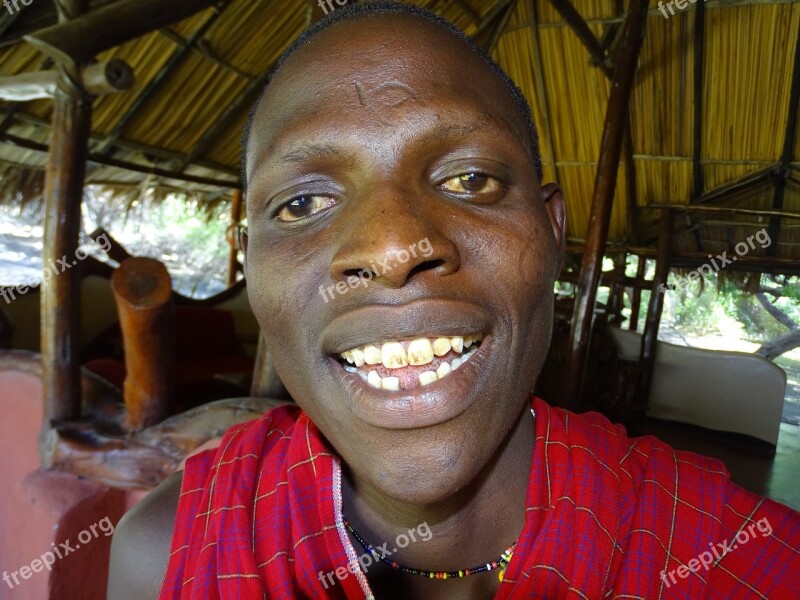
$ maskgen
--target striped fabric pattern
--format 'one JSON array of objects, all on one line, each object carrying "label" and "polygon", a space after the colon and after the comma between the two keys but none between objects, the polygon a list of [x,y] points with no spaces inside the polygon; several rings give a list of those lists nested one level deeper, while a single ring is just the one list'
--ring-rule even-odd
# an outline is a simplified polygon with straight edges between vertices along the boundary
[{"label": "striped fabric pattern", "polygon": [[[527,500],[528,518],[496,598],[668,599],[685,598],[800,600],[800,515],[786,507],[747,492],[729,482],[724,466],[716,460],[674,450],[652,437],[628,439],[623,429],[595,412],[578,416],[533,398],[536,438]],[[373,597],[366,577],[360,569],[342,522],[341,471],[338,458],[309,418],[296,406],[280,406],[256,421],[231,428],[219,447],[188,460],[176,519],[170,560],[160,599],[360,599]],[[319,574],[349,568],[351,573],[325,587]],[[770,524],[769,536],[756,526]]]}]

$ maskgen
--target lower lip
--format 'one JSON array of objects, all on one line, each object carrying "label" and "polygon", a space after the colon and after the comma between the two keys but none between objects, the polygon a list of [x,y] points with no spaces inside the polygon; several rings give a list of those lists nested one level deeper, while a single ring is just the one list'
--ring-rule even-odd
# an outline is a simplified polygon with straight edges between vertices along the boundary
[{"label": "lower lip", "polygon": [[336,359],[330,358],[332,369],[342,382],[350,402],[350,409],[357,418],[373,426],[386,429],[417,429],[441,424],[459,416],[467,410],[477,398],[480,373],[484,370],[485,357],[491,342],[485,337],[475,354],[455,371],[443,379],[427,385],[408,390],[390,391],[374,388],[356,374],[345,371]]}]

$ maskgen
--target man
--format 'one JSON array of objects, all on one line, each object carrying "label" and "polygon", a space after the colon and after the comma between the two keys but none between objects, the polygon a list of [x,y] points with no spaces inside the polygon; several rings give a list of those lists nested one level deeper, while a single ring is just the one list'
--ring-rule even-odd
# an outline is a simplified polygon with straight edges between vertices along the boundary
[{"label": "man", "polygon": [[243,236],[250,303],[275,355],[275,366],[298,406],[276,408],[259,421],[229,431],[218,450],[191,458],[183,475],[171,478],[120,523],[113,547],[110,598],[154,598],[178,598],[699,598],[795,598],[800,592],[800,518],[789,509],[730,485],[720,462],[673,451],[653,438],[631,440],[599,415],[577,416],[529,399],[550,342],[554,287],[565,246],[565,212],[560,188],[542,184],[538,146],[527,105],[509,79],[456,30],[425,12],[384,1],[334,12],[290,49],[254,112],[245,144],[248,230]]}]

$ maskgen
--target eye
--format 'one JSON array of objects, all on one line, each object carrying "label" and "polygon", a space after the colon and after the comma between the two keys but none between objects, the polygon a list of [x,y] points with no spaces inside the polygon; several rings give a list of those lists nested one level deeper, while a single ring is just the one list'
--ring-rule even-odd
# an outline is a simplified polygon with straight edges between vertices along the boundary
[{"label": "eye", "polygon": [[292,199],[281,207],[276,216],[277,220],[285,222],[292,222],[307,218],[312,216],[335,205],[337,202],[334,198],[320,195],[304,195]]},{"label": "eye", "polygon": [[500,182],[495,178],[476,172],[459,175],[446,180],[440,186],[446,191],[459,194],[480,193],[484,194],[498,191],[501,186]]}]

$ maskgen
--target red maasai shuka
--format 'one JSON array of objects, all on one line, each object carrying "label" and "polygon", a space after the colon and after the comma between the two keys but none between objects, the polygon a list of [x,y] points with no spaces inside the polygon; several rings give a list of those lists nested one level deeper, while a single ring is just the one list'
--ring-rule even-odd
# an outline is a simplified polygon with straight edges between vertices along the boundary
[{"label": "red maasai shuka", "polygon": [[[533,398],[536,438],[528,492],[526,524],[495,598],[586,598],[692,598],[800,600],[800,515],[782,505],[749,493],[730,483],[721,462],[672,449],[653,437],[628,439],[623,429],[595,412],[578,416]],[[230,429],[219,448],[198,455],[187,462],[176,519],[170,560],[160,599],[222,599],[369,598],[373,596],[342,522],[341,471],[338,457],[308,417],[296,406],[281,406],[256,421]],[[325,586],[319,575],[350,565],[354,573]]]}]

